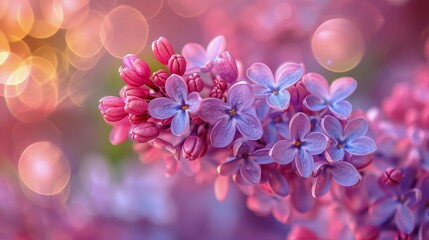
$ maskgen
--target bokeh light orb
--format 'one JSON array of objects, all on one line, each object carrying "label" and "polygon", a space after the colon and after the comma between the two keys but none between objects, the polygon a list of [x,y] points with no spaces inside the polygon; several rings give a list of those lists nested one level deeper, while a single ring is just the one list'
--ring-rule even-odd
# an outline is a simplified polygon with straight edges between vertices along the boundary
[{"label": "bokeh light orb", "polygon": [[136,54],[140,53],[143,49],[147,41],[149,32],[149,27],[145,18],[139,11],[134,8],[124,5],[120,5],[108,13],[105,17],[101,26],[100,35],[101,40],[106,50],[114,57],[121,58],[129,53]]},{"label": "bokeh light orb", "polygon": [[168,2],[171,8],[174,12],[180,16],[185,17],[195,17],[201,14],[207,9],[209,2],[208,0],[168,0]]},{"label": "bokeh light orb", "polygon": [[0,31],[0,64],[1,66],[8,57],[10,52],[10,48],[9,43],[5,35]]},{"label": "bokeh light orb", "polygon": [[350,70],[357,66],[362,59],[365,49],[365,45],[363,37],[358,27],[352,22],[343,18],[338,18],[332,19],[326,21],[320,25],[312,36],[311,45],[313,53],[318,63],[328,70],[335,72],[345,72]]},{"label": "bokeh light orb", "polygon": [[33,10],[28,0],[17,0],[12,2],[9,2],[7,11],[5,12],[0,20],[0,28],[6,36],[9,42],[19,41],[24,38],[30,31],[33,25],[34,21],[34,15]]},{"label": "bokeh light orb", "polygon": [[54,195],[61,192],[66,187],[69,182],[71,173],[69,164],[60,148],[59,148],[51,142],[43,141],[34,143],[29,146],[22,152],[18,165],[19,176],[23,184],[33,192],[44,195]]}]

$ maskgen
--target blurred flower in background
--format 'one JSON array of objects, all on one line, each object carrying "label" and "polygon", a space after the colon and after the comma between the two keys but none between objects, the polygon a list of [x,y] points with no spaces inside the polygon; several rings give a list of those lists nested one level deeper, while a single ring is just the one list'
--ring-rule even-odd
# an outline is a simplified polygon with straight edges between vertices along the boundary
[{"label": "blurred flower in background", "polygon": [[[365,1],[341,0],[240,0],[236,1],[210,0],[1,0],[0,8],[0,237],[7,239],[189,239],[195,238],[224,239],[238,238],[253,239],[285,239],[290,230],[291,237],[312,236],[305,228],[291,227],[279,223],[271,217],[260,217],[246,209],[244,198],[233,185],[224,203],[217,202],[211,186],[207,184],[214,176],[196,176],[196,181],[182,174],[166,178],[164,165],[150,159],[165,157],[143,149],[135,156],[129,143],[113,146],[107,141],[110,127],[106,126],[96,110],[100,97],[107,95],[117,95],[121,84],[117,70],[123,56],[133,54],[147,60],[151,68],[159,66],[148,44],[162,36],[168,37],[177,53],[188,42],[208,43],[214,36],[223,35],[228,43],[228,50],[239,62],[238,76],[255,62],[263,62],[273,68],[286,61],[304,62],[308,72],[320,72],[330,80],[349,74],[359,81],[359,87],[350,101],[362,108],[381,104],[391,91],[395,82],[413,80],[418,104],[411,109],[417,113],[427,101],[427,73],[429,53],[429,3],[424,0],[387,0]],[[393,144],[413,144],[415,150],[400,152],[413,161],[413,153],[426,154],[425,146],[417,144],[418,130],[414,131],[414,119],[402,119],[398,122],[412,126],[397,133],[404,143],[395,138]],[[383,110],[394,121],[405,115],[416,116],[404,110],[395,101],[395,94],[404,97],[409,88],[398,85],[391,97],[384,101]],[[385,146],[387,131],[378,122],[370,124],[377,135],[377,144]],[[329,212],[341,219],[347,219],[347,214],[335,209],[322,209],[316,213],[320,217]],[[388,158],[379,162],[390,167],[396,158]],[[385,159],[387,155],[376,155],[376,159]],[[308,221],[306,227],[311,229],[312,223]]]}]

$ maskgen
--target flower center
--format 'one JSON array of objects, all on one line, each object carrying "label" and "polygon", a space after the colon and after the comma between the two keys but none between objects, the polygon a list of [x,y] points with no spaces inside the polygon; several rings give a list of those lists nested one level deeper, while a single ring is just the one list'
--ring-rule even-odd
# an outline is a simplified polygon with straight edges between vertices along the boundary
[{"label": "flower center", "polygon": [[301,147],[302,143],[300,140],[296,140],[294,146],[298,148]]},{"label": "flower center", "polygon": [[277,90],[273,90],[273,94],[276,95],[278,94],[278,91]]},{"label": "flower center", "polygon": [[236,115],[236,111],[234,107],[233,110],[232,108],[229,112],[231,116],[235,116]]},{"label": "flower center", "polygon": [[282,120],[281,116],[277,116],[274,118],[274,122],[277,123],[281,123],[282,121]]},{"label": "flower center", "polygon": [[245,153],[241,156],[244,158],[248,158],[249,154],[248,156],[248,153]]},{"label": "flower center", "polygon": [[182,105],[182,109],[185,111],[189,109],[188,105]]},{"label": "flower center", "polygon": [[340,149],[344,148],[344,144],[342,143],[341,143],[336,146]]}]

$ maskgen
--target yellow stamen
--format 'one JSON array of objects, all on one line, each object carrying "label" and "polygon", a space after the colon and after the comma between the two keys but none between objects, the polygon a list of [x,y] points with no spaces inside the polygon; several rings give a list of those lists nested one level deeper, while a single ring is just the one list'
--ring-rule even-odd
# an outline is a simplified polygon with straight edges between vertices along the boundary
[{"label": "yellow stamen", "polygon": [[337,148],[338,147],[340,149],[344,148],[344,144],[338,144]]},{"label": "yellow stamen", "polygon": [[229,111],[231,116],[235,116],[236,115],[236,111],[234,107],[233,109],[232,109]]},{"label": "yellow stamen", "polygon": [[277,89],[276,91],[275,89],[273,92],[274,95],[277,95],[278,93]]},{"label": "yellow stamen", "polygon": [[295,147],[300,147],[302,143],[301,142],[300,140],[296,140],[295,145],[294,143]]},{"label": "yellow stamen", "polygon": [[183,105],[182,108],[184,111],[188,110],[190,108],[186,105]]}]

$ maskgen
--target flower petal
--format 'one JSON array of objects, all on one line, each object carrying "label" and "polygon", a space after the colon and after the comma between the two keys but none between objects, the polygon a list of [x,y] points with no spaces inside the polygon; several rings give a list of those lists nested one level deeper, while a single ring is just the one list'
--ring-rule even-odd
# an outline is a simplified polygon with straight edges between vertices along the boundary
[{"label": "flower petal", "polygon": [[336,162],[344,159],[345,152],[344,148],[340,148],[339,149],[338,144],[336,141],[332,141],[331,143],[332,145],[326,149],[325,156],[328,160],[332,162]]},{"label": "flower petal", "polygon": [[201,99],[200,95],[196,92],[191,92],[187,97],[186,105],[188,106],[188,110],[187,111],[191,113],[197,113],[200,107]]},{"label": "flower petal", "polygon": [[405,205],[411,207],[412,207],[419,203],[422,198],[422,191],[419,189],[412,189],[404,194],[405,201]]},{"label": "flower petal", "polygon": [[301,147],[303,148],[311,155],[317,155],[321,153],[326,150],[327,144],[327,140],[325,135],[319,132],[313,132],[309,134],[303,140],[304,145]]},{"label": "flower petal", "polygon": [[290,100],[290,93],[286,90],[282,90],[284,91],[280,91],[276,94],[272,93],[268,95],[266,99],[269,106],[275,110],[279,111],[283,111],[284,110],[289,106]]},{"label": "flower petal", "polygon": [[266,65],[262,63],[254,63],[247,69],[246,73],[248,78],[253,82],[268,89],[273,89],[274,87],[274,77],[270,68]]},{"label": "flower petal", "polygon": [[256,140],[260,139],[263,135],[263,131],[262,126],[258,118],[251,114],[242,112],[239,116],[236,117],[236,121],[237,127],[241,134],[245,137],[251,140]]},{"label": "flower petal", "polygon": [[304,100],[304,105],[309,109],[316,112],[321,110],[325,109],[327,105],[325,101],[322,99],[312,95],[308,95]]},{"label": "flower petal", "polygon": [[210,140],[213,146],[214,147],[218,148],[222,148],[228,146],[233,140],[235,135],[236,129],[236,125],[230,119],[224,118],[215,124],[211,132],[210,136]]},{"label": "flower petal", "polygon": [[329,106],[329,108],[332,114],[341,119],[347,119],[350,115],[352,110],[352,106],[350,102],[343,100],[345,101],[343,101],[332,103]]},{"label": "flower petal", "polygon": [[306,88],[311,94],[312,95],[319,98],[323,100],[325,100],[329,99],[329,87],[328,82],[322,75],[315,73],[309,73],[305,75],[304,74],[303,81]]},{"label": "flower petal", "polygon": [[356,155],[366,155],[375,152],[377,148],[375,142],[370,138],[366,136],[363,136],[349,142],[345,145],[345,150],[350,153]]},{"label": "flower petal", "polygon": [[310,192],[310,186],[307,181],[302,181],[302,179],[300,179],[293,182],[293,188],[291,189],[295,190],[291,193],[291,202],[294,208],[298,211],[302,213],[310,211],[313,207],[315,202],[315,198],[313,198]]},{"label": "flower petal", "polygon": [[187,60],[187,70],[198,69],[202,67],[206,64],[206,52],[204,48],[204,47],[199,44],[195,43],[187,43],[182,49],[182,53],[183,57]]},{"label": "flower petal", "polygon": [[278,221],[285,224],[289,221],[290,213],[291,211],[289,206],[289,202],[283,199],[278,201],[277,205],[275,205],[272,211],[273,217]]},{"label": "flower petal", "polygon": [[173,116],[179,111],[181,110],[179,104],[168,98],[162,97],[151,100],[148,105],[148,111],[149,115],[157,119],[165,119],[169,118]]},{"label": "flower petal", "polygon": [[331,184],[331,178],[329,172],[325,170],[317,177],[312,187],[312,196],[316,198],[322,197],[324,195],[329,191]]},{"label": "flower petal", "polygon": [[259,164],[266,164],[273,163],[273,160],[269,154],[270,149],[259,149],[252,153],[250,158]]},{"label": "flower petal", "polygon": [[333,102],[338,102],[343,100],[350,96],[355,90],[357,86],[357,81],[354,79],[350,77],[344,77],[336,79],[331,85],[330,90],[331,95],[329,99]]},{"label": "flower petal", "polygon": [[304,70],[304,66],[301,64],[289,62],[287,62],[278,67],[276,71],[275,76],[276,85],[280,90],[285,89],[293,85],[303,76]]},{"label": "flower petal", "polygon": [[184,133],[189,129],[189,114],[185,111],[182,110],[178,112],[177,113],[173,118],[171,124],[171,131],[174,135],[179,136],[180,136]]},{"label": "flower petal", "polygon": [[331,173],[333,180],[340,185],[343,186],[347,187],[355,185],[361,178],[361,177],[360,173],[356,170],[354,166],[347,162],[341,161],[334,164],[329,168],[328,168],[330,173]]},{"label": "flower petal", "polygon": [[254,185],[255,185],[259,184],[261,177],[261,170],[260,165],[248,159],[244,159],[244,160],[240,168],[240,173],[243,178],[248,182]]},{"label": "flower petal", "polygon": [[298,150],[298,153],[299,154],[295,155],[295,161],[297,169],[299,173],[302,177],[309,178],[311,175],[313,168],[314,164],[314,160],[312,156],[307,153],[307,151],[301,148],[301,149]]},{"label": "flower petal", "polygon": [[365,135],[368,129],[368,123],[365,118],[359,117],[361,118],[356,118],[352,120],[348,123],[347,124],[344,129],[344,135],[345,139],[351,140]]},{"label": "flower petal", "polygon": [[200,108],[198,112],[198,116],[203,120],[210,123],[215,123],[219,121],[222,118],[228,117],[227,112],[226,103],[219,99],[215,98],[207,98],[202,101],[201,104]]},{"label": "flower petal", "polygon": [[337,141],[341,139],[342,139],[343,133],[343,128],[340,122],[337,118],[328,115],[322,119],[321,125],[323,130],[327,135],[329,138]]},{"label": "flower petal", "polygon": [[370,208],[370,212],[373,217],[374,217],[378,224],[380,224],[386,221],[390,218],[392,217],[396,210],[396,208],[398,204],[396,200],[392,198],[390,198],[384,197],[386,198],[381,198],[374,202],[372,206]]},{"label": "flower petal", "polygon": [[113,127],[109,135],[109,140],[112,145],[117,145],[125,141],[128,137],[130,129],[130,125],[128,124],[116,124],[118,125],[113,125]]},{"label": "flower petal", "polygon": [[235,158],[231,158],[231,159],[218,167],[218,171],[220,175],[224,176],[228,176],[232,175],[237,172],[240,168],[241,161],[239,159]]},{"label": "flower petal", "polygon": [[304,113],[300,112],[299,112],[292,116],[292,117],[290,121],[290,127],[289,127],[292,139],[295,140],[303,140],[304,137],[310,132],[311,126],[310,122],[308,118]]},{"label": "flower petal", "polygon": [[252,84],[251,86],[253,90],[253,92],[255,96],[255,98],[259,99],[260,98],[266,98],[264,97],[273,91],[269,89],[257,84]]},{"label": "flower petal", "polygon": [[228,105],[232,108],[236,108],[234,109],[238,112],[247,109],[252,105],[255,99],[253,92],[253,91],[250,85],[244,82],[240,82],[238,83],[233,85],[229,90],[227,94],[227,99]]},{"label": "flower petal", "polygon": [[398,228],[402,233],[406,234],[410,234],[413,230],[415,226],[415,219],[413,214],[410,208],[402,204],[399,204],[396,211],[395,218],[395,223]]},{"label": "flower petal", "polygon": [[289,185],[286,178],[279,172],[273,172],[269,181],[271,189],[273,190],[273,192],[282,197],[284,197],[288,195],[289,193]]},{"label": "flower petal", "polygon": [[214,60],[220,53],[224,52],[226,43],[225,38],[224,36],[220,35],[221,36],[217,36],[210,41],[207,47],[206,56],[206,60]]},{"label": "flower petal", "polygon": [[271,149],[269,153],[269,154],[275,162],[279,163],[280,164],[287,164],[293,161],[295,157],[296,154],[297,156],[297,150],[294,146],[294,143],[291,142],[286,140],[281,140],[276,143]]},{"label": "flower petal", "polygon": [[181,77],[175,74],[174,74],[167,78],[165,88],[167,95],[172,99],[179,104],[183,104],[185,103],[187,99],[188,91],[186,83]]},{"label": "flower petal", "polygon": [[228,176],[218,176],[215,180],[214,184],[214,188],[215,196],[218,201],[223,201],[226,199],[229,189],[230,181]]},{"label": "flower petal", "polygon": [[234,156],[240,158],[244,156],[242,155],[247,155],[254,151],[255,147],[254,143],[250,141],[249,141],[245,138],[240,138],[235,141],[233,147],[233,154]]},{"label": "flower petal", "polygon": [[179,160],[180,168],[185,175],[189,176],[193,176],[200,171],[201,167],[201,162],[199,161],[190,161],[184,158],[183,157],[180,161]]}]

